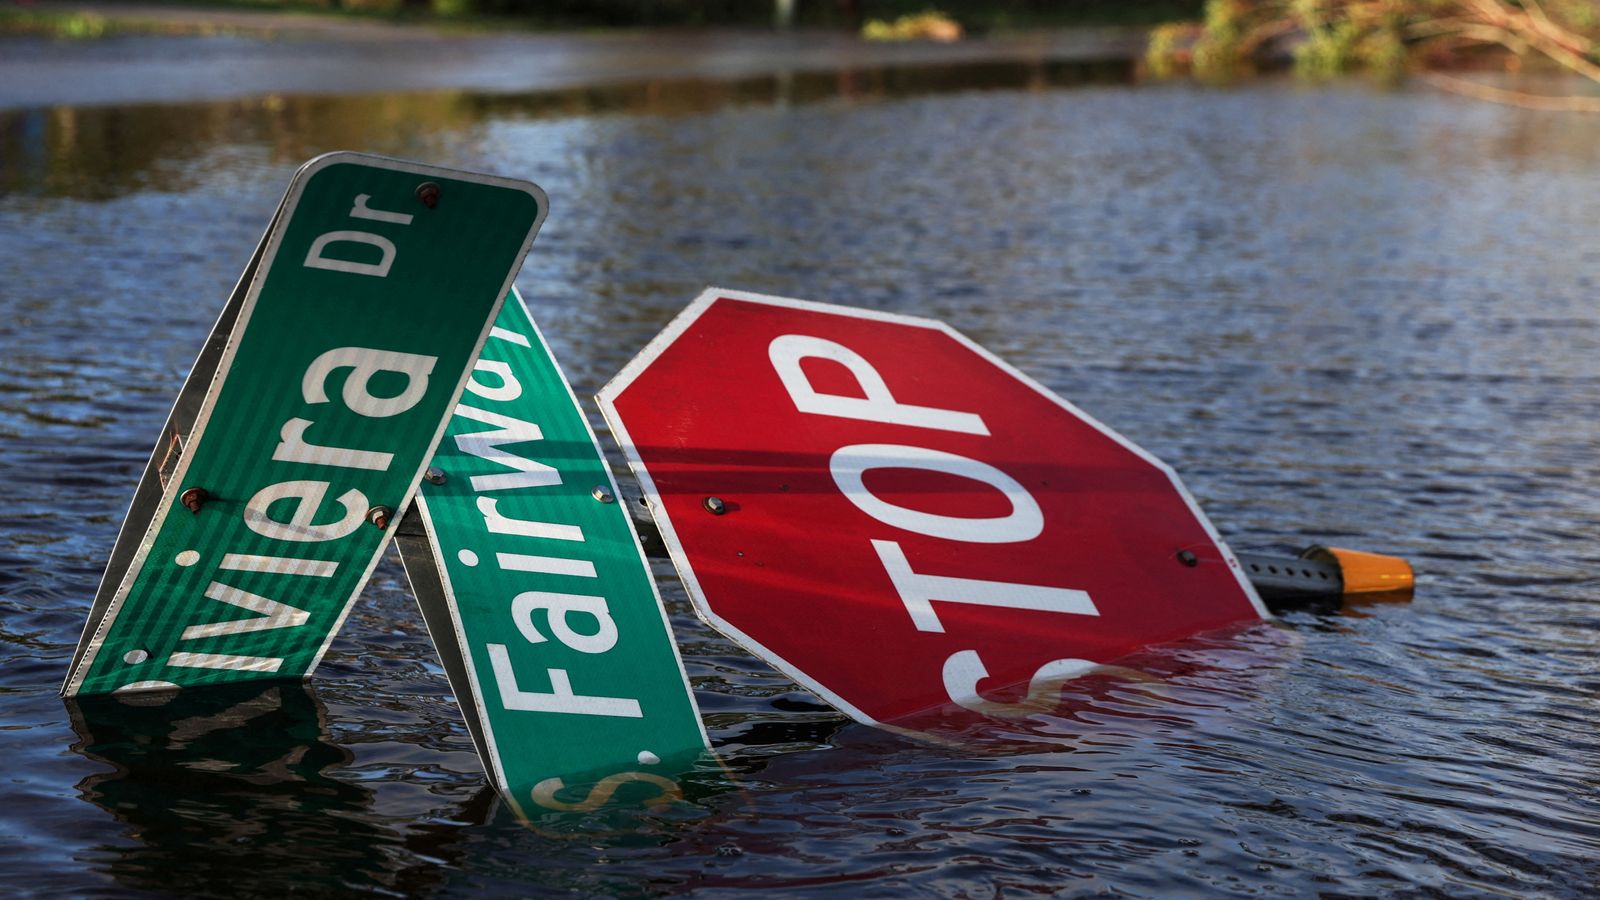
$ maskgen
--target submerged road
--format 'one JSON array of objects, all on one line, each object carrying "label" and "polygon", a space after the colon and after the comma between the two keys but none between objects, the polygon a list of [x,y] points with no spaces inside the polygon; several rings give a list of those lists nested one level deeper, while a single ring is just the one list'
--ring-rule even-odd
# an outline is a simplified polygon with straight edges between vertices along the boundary
[{"label": "submerged road", "polygon": [[193,35],[126,34],[76,41],[28,37],[0,37],[0,109],[238,98],[274,94],[354,94],[452,89],[515,92],[663,79],[718,79],[865,67],[1005,62],[1128,59],[1142,52],[1145,34],[1139,29],[1085,29],[1007,33],[948,44],[871,42],[839,32],[717,30],[593,32],[456,31],[421,26],[310,15],[83,3],[38,3],[32,9],[91,12],[128,22],[164,23],[205,30]]}]

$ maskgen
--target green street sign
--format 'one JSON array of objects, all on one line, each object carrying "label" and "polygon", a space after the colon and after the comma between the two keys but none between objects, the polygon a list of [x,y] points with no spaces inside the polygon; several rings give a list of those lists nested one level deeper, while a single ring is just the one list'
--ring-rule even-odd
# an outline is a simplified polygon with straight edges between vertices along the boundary
[{"label": "green street sign", "polygon": [[677,776],[691,768],[709,745],[660,598],[627,509],[585,417],[521,300],[513,291],[486,343],[416,502],[421,528],[408,520],[397,539],[411,584],[487,771],[518,815],[528,820],[550,812],[588,811],[612,801],[656,803],[677,795]]},{"label": "green street sign", "polygon": [[547,210],[544,193],[529,183],[350,153],[315,158],[297,172],[267,234],[192,370],[148,466],[115,547],[63,693],[77,695],[268,679],[302,679],[313,671],[361,590],[418,484],[496,315]]}]

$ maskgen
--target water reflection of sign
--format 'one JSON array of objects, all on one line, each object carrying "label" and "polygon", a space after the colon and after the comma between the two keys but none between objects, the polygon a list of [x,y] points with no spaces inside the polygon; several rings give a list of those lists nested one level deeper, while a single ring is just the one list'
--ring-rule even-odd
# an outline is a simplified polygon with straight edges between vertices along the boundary
[{"label": "water reflection of sign", "polygon": [[77,785],[81,796],[127,823],[139,840],[107,863],[108,870],[127,888],[171,891],[180,872],[185,892],[201,894],[242,890],[240,879],[280,852],[277,869],[297,872],[302,885],[338,885],[355,862],[346,853],[336,868],[304,850],[307,838],[319,838],[357,852],[378,837],[361,814],[372,805],[368,788],[329,776],[350,761],[349,753],[329,741],[320,704],[299,684],[224,686],[177,695],[136,694],[136,700],[167,701],[164,705],[124,706],[119,697],[85,697],[66,701],[80,742],[73,748],[89,758],[111,764],[112,771],[88,777]]},{"label": "water reflection of sign", "polygon": [[456,862],[463,854],[460,823],[491,822],[499,801],[488,789],[437,812],[445,827],[424,824],[402,831],[387,826],[375,810],[373,787],[339,771],[351,764],[352,754],[330,738],[324,708],[307,685],[293,683],[216,685],[208,689],[69,698],[66,702],[78,740],[74,750],[111,768],[78,783],[79,795],[128,825],[131,844],[101,852],[100,866],[126,889],[211,896],[293,892],[322,895],[358,890],[424,895],[441,886],[450,869],[438,861]]},{"label": "water reflection of sign", "polygon": [[940,322],[712,289],[700,297],[602,392],[600,403],[639,476],[671,552],[701,614],[717,627],[860,720],[891,724],[952,705],[972,716],[1060,686],[1062,681],[1148,645],[1266,614],[1235,560],[1169,468]]},{"label": "water reflection of sign", "polygon": [[353,154],[333,154],[311,161],[296,174],[280,210],[188,380],[134,499],[63,692],[69,695],[303,676],[316,666],[392,533],[394,512],[408,504],[486,333],[546,211],[545,195],[532,184]]},{"label": "water reflection of sign", "polygon": [[615,800],[667,801],[680,795],[676,776],[691,767],[708,744],[652,575],[607,464],[578,405],[520,299],[514,292],[502,309],[437,453],[417,505],[426,534],[404,528],[398,540],[416,595],[486,768],[519,815],[548,810],[583,813]]}]

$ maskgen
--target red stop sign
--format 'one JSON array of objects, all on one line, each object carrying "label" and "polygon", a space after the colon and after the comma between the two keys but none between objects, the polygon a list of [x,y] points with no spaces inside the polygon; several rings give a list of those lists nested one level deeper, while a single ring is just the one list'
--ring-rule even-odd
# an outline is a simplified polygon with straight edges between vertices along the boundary
[{"label": "red stop sign", "polygon": [[697,610],[709,623],[859,720],[893,725],[953,704],[981,713],[1153,644],[1267,614],[1239,566],[1169,467],[938,321],[713,289],[697,299],[602,391],[599,402],[640,481]]}]

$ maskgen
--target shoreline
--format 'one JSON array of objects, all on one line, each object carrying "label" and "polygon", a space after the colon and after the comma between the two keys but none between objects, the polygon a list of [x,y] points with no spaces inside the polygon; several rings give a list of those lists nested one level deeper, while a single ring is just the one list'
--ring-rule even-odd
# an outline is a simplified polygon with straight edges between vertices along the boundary
[{"label": "shoreline", "polygon": [[1090,28],[999,33],[950,43],[869,41],[841,32],[802,30],[784,32],[723,29],[556,32],[468,30],[311,14],[41,1],[22,9],[57,13],[90,12],[116,21],[179,22],[210,33],[175,35],[130,33],[79,41],[32,37],[0,37],[0,109],[226,100],[275,95],[351,95],[443,90],[513,93],[669,79],[719,80],[852,69],[1016,62],[1131,61],[1143,53],[1147,33],[1141,28]]}]

